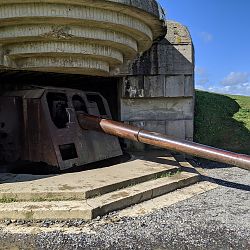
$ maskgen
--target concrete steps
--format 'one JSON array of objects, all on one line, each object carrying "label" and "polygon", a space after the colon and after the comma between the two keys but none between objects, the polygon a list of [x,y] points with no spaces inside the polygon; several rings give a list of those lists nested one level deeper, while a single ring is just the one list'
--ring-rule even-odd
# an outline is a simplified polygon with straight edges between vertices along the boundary
[{"label": "concrete steps", "polygon": [[135,158],[128,162],[119,164],[113,166],[86,171],[52,176],[12,175],[14,174],[0,174],[0,201],[36,201],[80,200],[87,199],[109,193],[119,189],[145,182],[150,180],[155,179],[167,174],[172,174],[176,172],[180,169],[180,166],[172,156],[161,157],[162,163],[150,161],[154,159],[145,159]]},{"label": "concrete steps", "polygon": [[199,175],[192,173],[179,173],[170,177],[164,177],[139,184],[93,198],[81,201],[66,201],[22,202],[6,203],[0,205],[0,220],[9,219],[34,220],[41,220],[48,219],[52,220],[65,219],[79,219],[90,220],[116,210],[122,209],[153,198],[157,197],[175,190],[181,188],[194,184],[199,180]]},{"label": "concrete steps", "polygon": [[87,203],[92,209],[92,218],[102,215],[106,214],[113,211],[122,209],[154,198],[173,191],[193,184],[199,181],[199,177],[197,174],[189,173],[179,173],[175,175],[170,177],[164,177],[146,182],[130,187],[120,190],[98,197],[88,200]]},{"label": "concrete steps", "polygon": [[195,173],[181,172],[179,164],[172,156],[152,155],[145,157],[135,157],[131,161],[106,168],[92,170],[79,173],[68,174],[41,178],[36,177],[33,181],[30,176],[20,181],[21,176],[17,176],[7,179],[1,176],[0,181],[5,179],[5,183],[0,184],[0,220],[8,219],[35,220],[43,220],[47,219],[54,220],[79,219],[90,220],[99,216],[137,204],[171,192],[178,189],[191,185],[199,181],[199,175]]}]

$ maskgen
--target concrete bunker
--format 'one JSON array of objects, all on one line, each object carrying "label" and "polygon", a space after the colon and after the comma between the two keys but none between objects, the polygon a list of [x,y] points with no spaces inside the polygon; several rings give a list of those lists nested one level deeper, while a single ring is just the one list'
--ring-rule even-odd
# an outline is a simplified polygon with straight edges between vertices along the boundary
[{"label": "concrete bunker", "polygon": [[[40,86],[46,90],[48,85],[52,88],[68,88],[85,92],[98,92],[106,99],[113,119],[162,133],[173,135],[179,138],[193,140],[194,80],[194,54],[192,40],[186,27],[178,23],[170,21],[165,21],[164,13],[158,3],[152,0],[136,1],[75,1],[69,4],[62,0],[50,1],[24,1],[12,0],[10,1],[0,1],[0,86],[1,96],[12,90],[33,89],[32,85]],[[53,117],[53,103],[57,103],[64,110],[69,109],[63,95],[47,97],[51,103],[50,116],[55,119],[56,127],[64,129],[70,121],[67,112],[61,112],[59,120]],[[76,148],[70,143],[64,143],[59,149],[65,159],[80,156]],[[132,142],[126,141],[122,145],[129,151],[147,150],[148,146]],[[96,103],[103,116],[107,115],[98,95],[86,97],[89,102]],[[75,109],[86,110],[80,96],[75,96],[71,104]],[[3,130],[3,120],[0,130]]]}]

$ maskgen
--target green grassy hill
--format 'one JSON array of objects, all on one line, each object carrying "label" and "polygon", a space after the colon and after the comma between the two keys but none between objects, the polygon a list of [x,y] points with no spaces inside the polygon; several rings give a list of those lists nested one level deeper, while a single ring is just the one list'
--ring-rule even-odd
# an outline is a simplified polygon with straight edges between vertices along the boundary
[{"label": "green grassy hill", "polygon": [[250,155],[250,97],[227,95],[223,95],[200,91],[196,91],[195,126],[195,141],[204,144],[224,149]]}]

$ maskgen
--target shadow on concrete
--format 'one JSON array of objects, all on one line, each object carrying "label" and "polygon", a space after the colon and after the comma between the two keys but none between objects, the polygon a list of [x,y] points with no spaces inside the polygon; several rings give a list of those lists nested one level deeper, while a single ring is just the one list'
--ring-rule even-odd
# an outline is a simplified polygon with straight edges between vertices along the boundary
[{"label": "shadow on concrete", "polygon": [[49,178],[54,176],[56,175],[38,175],[24,174],[20,174],[4,173],[0,173],[0,187],[1,185],[1,184],[12,183],[18,183],[25,182],[34,181],[46,178]]},{"label": "shadow on concrete", "polygon": [[232,166],[232,165],[221,163],[220,163],[213,161],[208,160],[199,158],[194,158],[193,160],[197,166],[203,169],[224,169],[231,168]]},{"label": "shadow on concrete", "polygon": [[53,177],[53,176],[65,174],[70,173],[74,173],[103,168],[109,167],[114,165],[126,162],[131,160],[131,155],[126,152],[123,156],[111,158],[111,159],[101,161],[89,164],[82,166],[75,167],[67,170],[61,171],[56,170],[52,167],[45,164],[39,163],[27,163],[25,164],[21,163],[7,166],[0,166],[0,183],[9,183],[22,182],[38,180],[40,179]]},{"label": "shadow on concrete", "polygon": [[171,153],[165,150],[148,150],[144,152],[135,152],[130,154],[133,154],[138,159],[142,159],[147,161],[166,165],[175,166],[179,167],[180,166],[178,162],[174,159]]},{"label": "shadow on concrete", "polygon": [[0,95],[6,92],[15,90],[20,89],[24,89],[30,86],[51,86],[61,88],[65,88],[78,89],[82,91],[98,92],[102,94],[107,100],[113,117],[113,119],[119,119],[119,99],[119,77],[97,77],[81,75],[68,74],[58,73],[40,72],[24,71],[10,70],[8,71],[0,72],[0,78],[1,82],[0,91]]},{"label": "shadow on concrete", "polygon": [[[185,74],[188,75],[192,74],[194,70],[194,66],[192,62],[191,62],[172,44],[166,39],[162,39],[162,40],[154,44],[151,49],[143,53],[143,55],[136,60],[133,64],[131,68],[131,74],[137,76],[141,76],[145,75],[145,76],[166,74],[167,75]],[[178,44],[181,45],[183,44]],[[142,87],[144,86],[139,86]]]},{"label": "shadow on concrete", "polygon": [[[181,171],[192,173],[195,173],[200,175],[200,180],[202,181],[206,181],[217,184],[217,185],[232,188],[246,191],[250,191],[250,185],[247,185],[229,181],[212,177],[206,176],[200,173],[197,169],[198,166],[196,161],[190,159],[188,160],[182,155],[176,154],[178,155],[174,155],[178,162],[187,162],[191,165],[189,166],[181,166]],[[210,162],[211,163],[217,164],[217,168],[225,168],[225,165],[220,163]],[[161,158],[160,161],[161,164],[169,164],[170,162]],[[150,160],[154,162],[158,162],[159,158],[155,158],[150,158]],[[164,156],[164,152],[163,150],[161,154],[160,152],[162,151],[158,151],[158,156]],[[227,165],[226,166],[228,168],[233,166]],[[175,162],[176,163],[180,166],[179,163]],[[165,155],[166,157],[166,152]]]}]

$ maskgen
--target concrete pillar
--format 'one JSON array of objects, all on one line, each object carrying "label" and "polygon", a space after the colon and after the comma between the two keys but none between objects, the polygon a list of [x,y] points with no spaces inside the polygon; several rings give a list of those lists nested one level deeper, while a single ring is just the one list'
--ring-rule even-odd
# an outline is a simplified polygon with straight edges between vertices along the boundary
[{"label": "concrete pillar", "polygon": [[[124,77],[122,85],[121,112],[121,120],[131,124],[137,125],[146,129],[175,136],[182,139],[193,140],[194,104],[194,50],[192,40],[188,29],[184,26],[178,23],[169,20],[167,23],[168,32],[166,37],[162,40],[154,44],[151,49],[146,52],[132,63],[130,65],[127,72],[123,71]],[[144,150],[146,146],[131,143],[128,144],[130,149]]]}]

